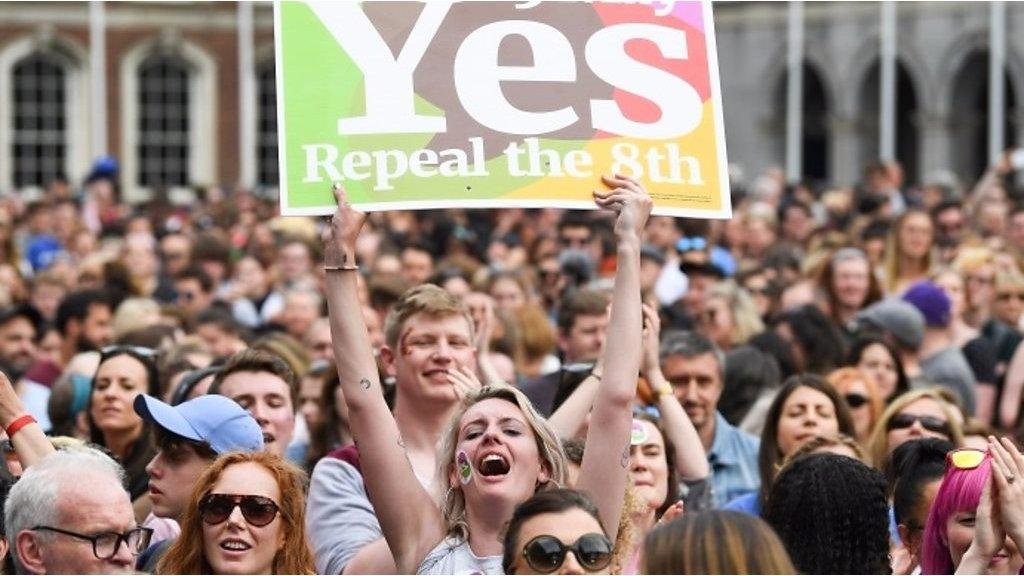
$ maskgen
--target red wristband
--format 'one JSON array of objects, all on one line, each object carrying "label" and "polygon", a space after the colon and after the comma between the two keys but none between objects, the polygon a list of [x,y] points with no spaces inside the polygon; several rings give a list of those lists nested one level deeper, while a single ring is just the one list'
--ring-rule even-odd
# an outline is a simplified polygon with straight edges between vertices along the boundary
[{"label": "red wristband", "polygon": [[19,417],[6,427],[6,432],[8,439],[12,439],[16,433],[29,424],[37,423],[37,420],[32,415],[26,414]]}]

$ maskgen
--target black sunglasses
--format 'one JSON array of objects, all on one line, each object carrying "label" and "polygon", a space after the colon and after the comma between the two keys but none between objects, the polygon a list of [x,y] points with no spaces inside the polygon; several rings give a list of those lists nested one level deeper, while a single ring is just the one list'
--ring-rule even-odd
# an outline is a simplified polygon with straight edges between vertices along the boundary
[{"label": "black sunglasses", "polygon": [[868,398],[863,395],[855,393],[845,394],[844,398],[848,405],[851,409],[855,409],[859,408],[868,402]]},{"label": "black sunglasses", "polygon": [[572,551],[580,565],[588,571],[594,571],[606,568],[611,562],[613,549],[612,544],[605,535],[598,533],[591,533],[581,536],[573,545],[566,545],[554,536],[544,535],[533,538],[523,547],[523,555],[530,567],[538,573],[549,574],[560,568],[565,559],[567,552]]},{"label": "black sunglasses", "polygon": [[948,422],[933,416],[922,416],[911,414],[901,413],[891,418],[886,427],[887,431],[909,428],[916,422],[920,422],[923,428],[932,432],[943,434],[949,437],[950,433]]},{"label": "black sunglasses", "polygon": [[201,519],[208,524],[214,525],[222,523],[228,519],[236,507],[240,508],[242,515],[248,524],[258,527],[266,526],[274,520],[278,513],[280,507],[271,499],[267,497],[252,495],[218,494],[208,494],[200,501],[198,509]]}]

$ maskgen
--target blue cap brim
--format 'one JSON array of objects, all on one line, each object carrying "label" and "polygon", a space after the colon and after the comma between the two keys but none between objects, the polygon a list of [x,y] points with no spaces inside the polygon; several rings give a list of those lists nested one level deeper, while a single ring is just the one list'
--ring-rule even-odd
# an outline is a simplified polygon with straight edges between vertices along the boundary
[{"label": "blue cap brim", "polygon": [[176,435],[198,442],[204,441],[195,430],[181,414],[173,407],[155,398],[145,394],[139,394],[135,399],[133,405],[135,411],[143,420],[147,420]]}]

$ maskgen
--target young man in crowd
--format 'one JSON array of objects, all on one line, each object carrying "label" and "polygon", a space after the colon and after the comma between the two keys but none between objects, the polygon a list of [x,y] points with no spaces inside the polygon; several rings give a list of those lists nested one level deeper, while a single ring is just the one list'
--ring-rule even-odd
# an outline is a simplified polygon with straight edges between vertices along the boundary
[{"label": "young man in crowd", "polygon": [[520,388],[529,398],[537,410],[546,417],[551,415],[565,368],[574,364],[589,363],[596,361],[604,344],[608,321],[607,311],[609,302],[608,297],[602,293],[589,290],[577,290],[563,300],[557,316],[557,344],[563,355],[562,369],[523,383]]},{"label": "young man in crowd", "polygon": [[[385,323],[385,345],[379,350],[383,363],[396,382],[394,414],[414,470],[421,483],[428,488],[433,485],[436,468],[436,444],[461,399],[446,378],[447,372],[462,366],[476,371],[476,351],[473,345],[473,323],[463,306],[453,297],[437,286],[427,284],[408,290],[393,308]],[[335,574],[350,573],[395,573],[395,565],[366,492],[359,467],[358,451],[354,445],[333,452],[319,462],[313,472],[307,506],[307,523],[318,572]]]},{"label": "young man in crowd", "polygon": [[246,350],[231,357],[218,374],[210,388],[209,393],[223,395],[233,400],[250,413],[261,429],[266,450],[283,457],[292,439],[295,425],[295,408],[297,404],[298,382],[296,375],[284,360],[277,356],[259,350]]},{"label": "young man in crowd", "polygon": [[68,294],[61,303],[57,312],[56,325],[62,336],[62,361],[65,363],[78,353],[100,349],[111,343],[113,336],[112,320],[113,316],[113,304],[111,299],[106,293],[95,290],[82,290]]},{"label": "young man in crowd", "polygon": [[[157,453],[146,468],[149,478],[149,493],[153,504],[152,517],[181,521],[192,494],[196,481],[220,454],[232,451],[254,452],[264,449],[263,434],[258,423],[247,411],[231,399],[218,395],[204,395],[173,407],[144,393],[134,400],[134,410],[144,420],[154,424]],[[148,573],[155,573],[155,567],[174,538],[165,538],[149,547],[138,559],[137,568]],[[144,525],[151,524],[148,518]]]}]

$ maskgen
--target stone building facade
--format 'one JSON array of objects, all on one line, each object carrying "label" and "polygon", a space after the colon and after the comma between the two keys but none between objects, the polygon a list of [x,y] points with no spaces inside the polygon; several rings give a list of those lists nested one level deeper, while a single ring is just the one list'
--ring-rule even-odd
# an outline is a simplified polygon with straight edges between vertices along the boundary
[{"label": "stone building facade", "polygon": [[[0,3],[0,191],[41,186],[58,172],[77,182],[100,152],[109,152],[121,161],[123,187],[130,197],[143,198],[155,188],[219,183],[274,188],[277,174],[272,5],[268,2],[254,3],[253,66],[245,72],[256,86],[249,115],[239,101],[238,4],[231,2],[105,2],[105,70],[89,69],[89,2],[4,2]],[[906,166],[910,182],[923,181],[947,170],[969,182],[986,165],[989,7],[985,2],[901,2],[897,4],[898,23],[897,156]],[[805,7],[803,172],[813,179],[840,184],[856,182],[863,164],[877,156],[880,4],[868,2],[806,2]],[[784,162],[787,4],[768,2],[721,2],[714,5],[729,158],[751,175]],[[1024,4],[1009,2],[1006,7],[1006,145],[1024,142],[1024,40]],[[93,74],[104,75],[106,142],[99,151],[93,136],[98,120],[89,90]],[[246,127],[255,133],[252,147],[242,150],[240,135]],[[243,178],[246,161],[251,175]]]}]

